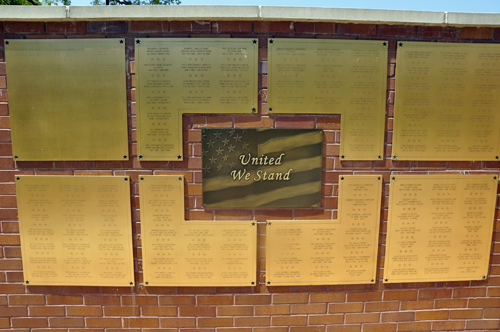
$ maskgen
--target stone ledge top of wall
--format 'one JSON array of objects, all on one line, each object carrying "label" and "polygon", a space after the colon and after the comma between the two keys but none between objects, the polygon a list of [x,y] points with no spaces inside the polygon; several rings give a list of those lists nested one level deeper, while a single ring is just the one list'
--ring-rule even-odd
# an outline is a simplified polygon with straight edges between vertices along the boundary
[{"label": "stone ledge top of wall", "polygon": [[0,21],[62,21],[83,20],[87,21],[106,20],[142,20],[161,19],[178,21],[187,20],[250,20],[273,21],[311,21],[357,23],[428,25],[459,26],[487,26],[496,27],[500,26],[500,13],[466,13],[419,11],[363,9],[304,7],[262,6],[193,5],[170,6],[41,6],[37,7],[19,6],[5,6],[0,13]]}]

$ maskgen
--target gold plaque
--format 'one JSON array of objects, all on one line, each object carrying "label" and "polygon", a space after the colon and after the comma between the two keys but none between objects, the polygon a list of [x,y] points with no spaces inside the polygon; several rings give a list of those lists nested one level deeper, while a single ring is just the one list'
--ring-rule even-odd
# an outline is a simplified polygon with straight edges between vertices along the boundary
[{"label": "gold plaque", "polygon": [[125,49],[124,39],[77,39],[37,40],[13,39],[5,40],[5,48],[9,97],[9,106],[11,122],[13,155],[15,160],[128,160],[128,150]]},{"label": "gold plaque", "polygon": [[392,159],[401,160],[498,160],[500,153],[500,45],[490,44],[406,42],[398,42],[396,92]]},{"label": "gold plaque", "polygon": [[202,144],[203,154],[202,158],[203,196],[203,204],[207,207],[302,207],[321,206],[321,196],[323,135],[322,130],[306,129],[203,129],[202,134]]},{"label": "gold plaque", "polygon": [[466,280],[483,280],[487,278],[492,236],[498,179],[496,175],[397,175],[392,177],[390,188],[389,213],[384,274],[384,283],[453,281]]},{"label": "gold plaque", "polygon": [[141,176],[139,186],[140,191],[142,246],[144,277],[145,285],[150,286],[249,286],[256,285],[256,251],[257,229],[255,221],[184,221],[184,178],[180,176]]},{"label": "gold plaque", "polygon": [[268,101],[269,113],[300,113],[341,114],[341,138],[340,155],[343,160],[382,160],[384,153],[385,114],[386,102],[387,66],[387,42],[382,41],[297,39],[269,39],[268,44],[269,59],[268,72]]},{"label": "gold plaque", "polygon": [[220,38],[146,38],[135,40],[136,80],[137,84],[136,100],[138,135],[138,157],[143,160],[182,160],[182,113],[251,113],[257,110],[258,76],[258,43],[256,39]]},{"label": "gold plaque", "polygon": [[269,221],[266,236],[266,284],[275,286],[284,285],[375,284],[376,274],[381,201],[382,180],[381,176],[344,176],[339,179],[339,220],[275,221]]},{"label": "gold plaque", "polygon": [[16,185],[24,279],[26,285],[112,286],[134,286],[134,271],[130,209],[130,186],[128,177],[92,176],[17,176]]}]

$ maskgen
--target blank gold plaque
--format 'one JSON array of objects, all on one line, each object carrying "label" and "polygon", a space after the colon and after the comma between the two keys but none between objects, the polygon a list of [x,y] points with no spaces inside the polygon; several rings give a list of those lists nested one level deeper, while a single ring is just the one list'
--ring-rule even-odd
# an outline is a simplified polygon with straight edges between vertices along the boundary
[{"label": "blank gold plaque", "polygon": [[89,176],[76,177],[70,176],[17,176],[16,181],[17,202],[18,206],[24,281],[26,285],[117,286],[134,286],[134,271],[130,209],[129,177]]},{"label": "blank gold plaque", "polygon": [[146,38],[135,40],[137,117],[138,127],[138,148],[139,158],[143,160],[182,160],[182,113],[251,113],[257,111],[258,75],[258,43],[256,39],[220,38]]},{"label": "blank gold plaque", "polygon": [[395,175],[391,179],[386,252],[384,271],[384,283],[453,281],[466,280],[483,280],[487,278],[492,236],[498,179],[497,175],[472,175],[468,176],[456,175]]},{"label": "blank gold plaque", "polygon": [[128,160],[125,48],[124,39],[86,39],[26,40],[19,39],[5,40],[5,46],[9,100],[12,134],[13,155],[15,160]]},{"label": "blank gold plaque", "polygon": [[342,176],[339,182],[339,220],[268,221],[266,243],[266,284],[275,286],[286,285],[367,284],[375,283],[376,275],[380,213],[382,181],[381,176]]},{"label": "blank gold plaque", "polygon": [[393,149],[392,158],[398,160],[497,160],[500,153],[500,45],[486,44],[406,42],[398,43]]},{"label": "blank gold plaque", "polygon": [[268,101],[269,113],[304,113],[341,114],[341,138],[340,155],[343,160],[378,160],[384,157],[384,140],[388,51],[386,41],[321,40],[317,39],[269,39],[268,44],[269,59],[268,72]]},{"label": "blank gold plaque", "polygon": [[140,181],[140,189],[142,248],[144,276],[146,286],[256,286],[256,247],[257,227],[255,221],[184,221],[184,178],[180,176],[141,176]]}]

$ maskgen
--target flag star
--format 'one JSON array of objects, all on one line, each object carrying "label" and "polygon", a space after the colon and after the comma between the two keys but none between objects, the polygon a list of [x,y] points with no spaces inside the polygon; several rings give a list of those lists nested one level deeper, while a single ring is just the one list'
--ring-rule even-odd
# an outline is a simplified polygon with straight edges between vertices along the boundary
[{"label": "flag star", "polygon": [[236,155],[238,158],[241,154],[241,153],[240,151],[236,152],[235,156]]},{"label": "flag star", "polygon": [[248,150],[249,150],[249,146],[248,148],[249,144],[245,142],[243,144],[243,149]]},{"label": "flag star", "polygon": [[221,165],[220,163],[217,167],[217,170],[220,171],[221,171],[221,170],[223,167],[222,163]]},{"label": "flag star", "polygon": [[208,158],[208,150],[205,150],[202,152],[203,156],[207,156]]},{"label": "flag star", "polygon": [[211,166],[210,168],[207,164],[203,169],[203,170],[205,173],[209,173],[211,168]]},{"label": "flag star", "polygon": [[226,138],[223,140],[224,146],[228,145],[230,141]]},{"label": "flag star", "polygon": [[217,131],[217,132],[214,133],[214,135],[216,139],[219,138],[220,140],[221,136],[221,133]]},{"label": "flag star", "polygon": [[235,148],[235,146],[232,146],[232,145],[228,147],[229,152],[233,152]]},{"label": "flag star", "polygon": [[232,138],[236,139],[235,140],[235,142],[241,142],[241,139],[242,137],[236,134],[236,136]]},{"label": "flag star", "polygon": [[232,169],[234,167],[236,163],[234,161],[230,163],[229,165]]},{"label": "flag star", "polygon": [[222,154],[224,150],[219,147],[216,151],[217,153],[217,155],[221,155]]},{"label": "flag star", "polygon": [[215,162],[216,164],[217,159],[217,157],[216,159],[213,155],[209,160],[210,160],[210,162],[214,164]]},{"label": "flag star", "polygon": [[210,140],[207,144],[209,145],[207,146],[214,147],[215,142],[211,141]]},{"label": "flag star", "polygon": [[229,131],[230,137],[232,137],[235,132],[235,130],[233,129]]},{"label": "flag star", "polygon": [[223,158],[224,163],[226,160],[227,162],[227,160],[229,156],[230,155],[224,155]]}]

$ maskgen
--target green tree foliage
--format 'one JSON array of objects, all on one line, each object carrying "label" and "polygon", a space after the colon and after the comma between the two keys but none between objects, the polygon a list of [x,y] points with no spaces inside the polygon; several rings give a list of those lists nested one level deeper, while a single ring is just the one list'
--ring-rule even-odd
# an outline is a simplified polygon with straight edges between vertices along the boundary
[{"label": "green tree foliage", "polygon": [[55,5],[66,5],[66,6],[71,4],[71,0],[0,0],[0,5],[46,5],[50,6]]},{"label": "green tree foliage", "polygon": [[[178,5],[182,2],[179,0],[109,0],[109,5]],[[91,4],[94,5],[106,5],[106,0],[92,0]]]}]

